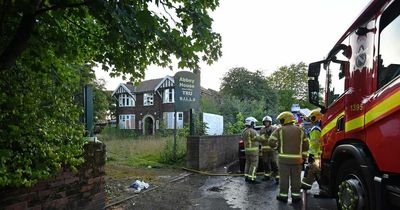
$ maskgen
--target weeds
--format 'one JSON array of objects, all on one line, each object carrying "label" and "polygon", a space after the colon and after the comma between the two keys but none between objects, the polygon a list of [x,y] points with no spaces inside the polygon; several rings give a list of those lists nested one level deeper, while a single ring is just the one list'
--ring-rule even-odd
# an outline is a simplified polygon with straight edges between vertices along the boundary
[{"label": "weeds", "polygon": [[171,135],[167,137],[153,136],[138,136],[128,130],[122,130],[107,126],[100,135],[98,135],[99,140],[106,144],[107,152],[107,164],[120,165],[124,165],[132,167],[166,167],[170,165],[181,165],[185,163],[186,149],[186,136],[188,132],[188,129],[180,129],[177,135],[176,157],[174,160],[173,149],[173,136]]},{"label": "weeds", "polygon": [[168,164],[181,165],[183,164],[186,156],[186,138],[184,137],[178,137],[176,140],[176,155],[174,158],[173,149],[173,138],[169,138],[166,143],[162,152],[160,155],[160,162],[164,164]]},{"label": "weeds", "polygon": [[121,140],[128,139],[136,139],[138,138],[138,134],[133,130],[125,129],[121,129],[107,125],[102,131],[100,135],[98,136],[101,136],[101,141]]}]

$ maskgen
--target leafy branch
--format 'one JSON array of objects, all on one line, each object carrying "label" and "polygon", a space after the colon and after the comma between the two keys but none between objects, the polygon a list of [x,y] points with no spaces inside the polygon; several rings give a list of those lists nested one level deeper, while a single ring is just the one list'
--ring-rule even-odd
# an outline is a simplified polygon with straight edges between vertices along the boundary
[{"label": "leafy branch", "polygon": [[65,4],[61,3],[56,5],[51,6],[40,9],[35,12],[35,16],[38,15],[45,13],[52,10],[64,9],[78,7],[85,5],[92,1],[84,1],[84,2],[72,4]]}]

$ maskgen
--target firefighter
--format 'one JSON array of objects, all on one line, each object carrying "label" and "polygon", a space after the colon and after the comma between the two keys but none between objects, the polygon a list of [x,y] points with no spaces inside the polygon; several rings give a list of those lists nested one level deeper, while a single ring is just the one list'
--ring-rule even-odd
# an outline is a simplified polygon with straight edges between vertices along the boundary
[{"label": "firefighter", "polygon": [[[304,176],[301,183],[302,189],[307,190],[311,189],[313,182],[316,181],[318,182],[320,178],[320,169],[318,165],[315,161],[320,159],[321,153],[322,155],[321,134],[320,121],[322,117],[319,108],[311,111],[309,115],[306,119],[311,122],[313,126],[309,133],[310,138],[308,156],[308,165],[305,170]],[[321,197],[325,196],[321,190],[320,193]]]},{"label": "firefighter", "polygon": [[[265,181],[270,180],[271,176],[272,177],[274,178],[276,183],[278,183],[279,182],[278,169],[276,157],[277,156],[276,151],[269,146],[267,141],[261,142],[262,146],[262,154],[264,170],[264,179]],[[272,125],[272,118],[269,116],[265,116],[263,119],[263,123],[264,127],[260,130],[260,135],[262,136],[266,139],[268,139],[272,133],[276,128]]]},{"label": "firefighter", "polygon": [[245,126],[246,126],[242,133],[242,139],[244,140],[245,152],[246,159],[244,175],[245,177],[245,181],[251,183],[258,183],[256,180],[256,174],[258,165],[259,157],[259,141],[261,141],[262,137],[260,137],[254,127],[257,121],[254,117],[247,117],[245,120]]},{"label": "firefighter", "polygon": [[321,134],[320,121],[322,117],[322,113],[321,115],[319,108],[311,111],[309,115],[306,119],[312,123],[312,127],[309,133],[309,140],[310,138],[309,145],[309,149],[308,153],[319,159],[319,158],[322,153],[322,149],[320,140]]},{"label": "firefighter", "polygon": [[302,129],[294,125],[295,121],[294,117],[292,113],[286,111],[278,115],[277,119],[282,126],[275,130],[271,135],[269,139],[269,145],[273,148],[278,148],[278,160],[280,177],[279,188],[279,194],[277,195],[277,199],[286,203],[288,199],[289,179],[290,177],[291,192],[292,202],[297,202],[301,200],[300,188],[301,186],[301,169],[303,160],[302,157],[303,152],[308,151],[308,140],[304,133]]}]

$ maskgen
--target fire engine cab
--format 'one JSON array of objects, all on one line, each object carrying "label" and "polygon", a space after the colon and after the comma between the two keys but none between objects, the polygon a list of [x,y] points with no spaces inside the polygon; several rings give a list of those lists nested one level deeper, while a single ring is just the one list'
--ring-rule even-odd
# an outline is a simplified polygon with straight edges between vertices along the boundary
[{"label": "fire engine cab", "polygon": [[364,10],[328,53],[325,60],[311,63],[308,70],[309,101],[320,108],[323,113],[321,139],[323,146],[323,152],[321,158],[321,177],[319,181],[320,189],[337,199],[338,209],[400,209],[400,15],[400,0],[373,0]]}]

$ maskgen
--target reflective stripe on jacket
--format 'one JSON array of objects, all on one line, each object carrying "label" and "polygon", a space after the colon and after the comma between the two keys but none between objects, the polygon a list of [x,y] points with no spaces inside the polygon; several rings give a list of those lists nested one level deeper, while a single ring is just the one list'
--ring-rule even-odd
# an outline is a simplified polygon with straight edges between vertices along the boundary
[{"label": "reflective stripe on jacket", "polygon": [[[268,139],[274,130],[275,130],[273,126],[268,126],[270,127],[263,127],[260,131],[260,135],[264,137],[266,139]],[[262,146],[262,150],[263,152],[270,151],[273,149],[269,146],[268,141],[263,141],[265,142],[261,142]]]},{"label": "reflective stripe on jacket", "polygon": [[274,148],[277,148],[279,153],[278,159],[281,163],[290,164],[300,164],[303,162],[302,153],[308,151],[309,147],[308,140],[305,135],[302,129],[292,124],[288,124],[279,128],[272,133],[269,139],[269,145]]},{"label": "reflective stripe on jacket", "polygon": [[256,138],[258,134],[257,131],[252,128],[245,128],[242,133],[242,138],[244,142],[245,152],[256,151],[258,151],[259,147],[259,143]]},{"label": "reflective stripe on jacket", "polygon": [[311,130],[309,136],[310,134],[309,149],[309,153],[314,155],[316,159],[321,153],[321,144],[320,139],[321,135],[321,131],[320,127],[316,126],[314,126]]}]

